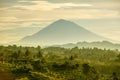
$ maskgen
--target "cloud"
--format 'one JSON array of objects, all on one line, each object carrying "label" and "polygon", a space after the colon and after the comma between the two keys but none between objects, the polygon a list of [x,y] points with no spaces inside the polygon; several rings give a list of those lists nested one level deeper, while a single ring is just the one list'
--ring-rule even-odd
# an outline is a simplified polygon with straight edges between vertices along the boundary
[{"label": "cloud", "polygon": [[[31,21],[33,20],[29,21],[25,20],[27,21],[18,21],[4,22],[0,22],[0,31],[9,30],[20,28],[27,28],[34,27],[38,27],[42,28],[48,25],[48,23],[49,25],[51,21]],[[16,34],[16,33],[15,32],[15,34]]]},{"label": "cloud", "polygon": [[[109,18],[107,19],[116,18],[120,18],[120,12],[118,10],[106,9],[95,9],[92,7],[99,7],[103,5],[96,6],[99,4],[95,4],[79,3],[52,3],[45,1],[33,1],[31,0],[32,5],[25,5],[19,4],[11,6],[6,7],[4,8],[0,8],[0,30],[10,29],[20,27],[27,27],[35,23],[43,24],[41,23],[45,22],[48,23],[62,18],[65,19],[96,19],[104,19]],[[26,3],[29,1],[24,1],[26,0],[21,1],[17,0],[19,1],[15,1],[14,3]],[[112,3],[110,4],[106,4],[106,6],[109,5],[113,4]],[[4,0],[6,1],[8,0]],[[118,4],[117,6],[119,6]],[[46,26],[45,24],[44,26]],[[79,8],[76,8],[77,7]]]},{"label": "cloud", "polygon": [[[119,27],[119,23],[113,23],[112,21],[108,21],[109,20],[116,19],[120,19],[120,0],[0,0],[0,31],[11,29],[22,28],[29,28],[35,26],[44,27],[51,23],[52,22],[59,19],[77,20],[82,19],[80,20],[101,20],[99,25],[94,21],[93,22],[93,23],[86,22],[85,24],[89,24],[88,26],[92,25],[96,27],[91,27],[91,30],[95,30],[95,31],[100,32],[100,34],[107,36],[111,36],[109,35],[107,35],[106,30],[109,28],[105,26],[110,26],[109,29],[111,31],[116,27],[118,26]],[[0,33],[0,36],[2,36],[1,39],[6,36],[6,38],[4,38],[3,42],[11,41],[10,39],[11,39],[17,40],[17,36],[16,35],[14,35],[18,33],[11,34],[7,34],[9,33],[7,32],[3,34]],[[116,37],[115,39],[118,39],[119,37],[117,38],[118,33],[114,31],[114,32],[110,33],[117,36]],[[19,38],[24,36],[18,35],[18,39]],[[107,22],[104,20],[108,19],[107,21]],[[34,25],[34,24],[38,24],[39,25]],[[98,29],[100,30],[97,31],[97,28]],[[119,30],[120,28],[117,28]],[[27,33],[24,34],[27,35]],[[115,32],[115,34],[113,33]],[[113,25],[114,24],[116,25]],[[102,26],[104,27],[101,27]]]},{"label": "cloud", "polygon": [[[110,8],[115,7],[113,6],[119,7],[119,3],[114,2],[114,3],[109,4],[105,3],[105,5],[102,1],[99,3],[74,3],[70,2],[64,3],[51,3],[44,0],[45,1],[37,0],[30,0],[32,1],[24,0],[19,0],[15,2],[20,3],[25,3],[29,2],[32,4],[30,5],[24,5],[20,4],[14,5],[11,7],[10,7],[6,10],[5,8],[1,8],[1,13],[0,14],[2,14],[4,18],[4,16],[12,17],[16,17],[17,19],[17,21],[35,20],[42,20],[46,19],[47,20],[51,19],[52,20],[56,18],[56,19],[61,18],[67,18],[69,19],[74,18],[87,19],[96,18],[94,19],[99,18],[118,18],[120,17],[119,12],[119,10],[117,10],[107,9]],[[2,13],[2,11],[3,11],[5,12]],[[75,0],[78,1],[80,0]],[[89,0],[84,0],[87,1]],[[73,0],[69,0],[71,1]],[[113,0],[109,0],[111,1]],[[96,0],[95,2],[97,2]],[[16,21],[15,19],[14,21]],[[115,5],[116,4],[118,5]],[[105,14],[107,15],[104,15]]]},{"label": "cloud", "polygon": [[118,31],[109,31],[106,33],[102,33],[102,35],[106,37],[111,39],[112,40],[120,41],[119,38],[120,40],[120,36],[117,35],[120,35],[120,32]]},{"label": "cloud", "polygon": [[12,34],[14,35],[11,35],[7,33],[3,33],[5,34],[0,34],[0,41],[1,39],[0,44],[2,44],[12,42],[17,41],[22,37],[20,36]]},{"label": "cloud", "polygon": [[[27,0],[0,0],[0,7],[9,7],[7,6],[11,7],[15,5],[21,4],[22,5],[32,5],[34,4],[30,2],[33,0],[30,0],[26,2],[25,1]],[[34,1],[35,1],[36,0],[34,0]]]},{"label": "cloud", "polygon": [[108,8],[114,7],[118,8],[119,7],[120,9],[120,0],[0,0],[0,5],[1,7],[5,7],[9,6],[10,7],[19,5],[19,6],[23,5],[24,6],[30,6],[31,4],[31,6],[35,5],[33,6],[45,3],[44,7],[45,6],[49,5],[50,7],[50,4],[56,4],[57,5],[58,4],[57,8],[60,4],[64,4],[64,5],[69,3],[76,4],[76,5],[79,4],[85,4],[84,7],[85,6],[89,6],[87,5],[86,4],[92,4],[96,5],[93,7],[105,7],[103,8],[110,7]]},{"label": "cloud", "polygon": [[32,1],[31,3],[35,4],[33,5],[28,5],[30,6],[24,5],[19,4],[21,5],[16,5],[12,7],[16,8],[14,7],[18,8],[21,8],[29,10],[53,10],[57,8],[66,7],[89,7],[93,5],[87,4],[81,4],[67,3],[50,3],[46,1]]},{"label": "cloud", "polygon": [[[115,1],[119,2],[119,0],[41,0],[43,1],[47,1],[53,3],[63,3],[70,2],[75,3],[79,3],[92,2],[114,2]],[[35,0],[31,0],[33,1]],[[27,0],[27,1],[28,1],[29,0]],[[40,0],[38,0],[38,1],[39,1]]]},{"label": "cloud", "polygon": [[93,8],[104,9],[110,9],[113,10],[111,9],[116,10],[120,11],[119,8],[120,10],[120,1],[118,2],[114,1],[112,2],[103,2],[95,3],[95,2],[90,4],[94,5],[93,6]]},{"label": "cloud", "polygon": [[0,17],[0,22],[3,21],[10,21],[17,20],[17,18],[13,16],[8,16],[10,17]]},{"label": "cloud", "polygon": [[[27,27],[31,25],[32,24],[37,23],[41,24],[45,22],[46,23],[48,23],[62,18],[63,19],[69,19],[67,20],[76,19],[107,19],[120,18],[120,16],[119,11],[115,10],[107,10],[91,9],[70,9],[66,10],[62,9],[58,9],[52,10],[51,11],[47,10],[47,11],[42,10],[38,10],[34,11],[30,10],[17,11],[13,10],[14,11],[10,10],[6,11],[6,13],[4,13],[0,12],[3,15],[0,18],[0,30],[8,29],[12,28],[21,27]],[[44,26],[46,26],[45,24]]]}]

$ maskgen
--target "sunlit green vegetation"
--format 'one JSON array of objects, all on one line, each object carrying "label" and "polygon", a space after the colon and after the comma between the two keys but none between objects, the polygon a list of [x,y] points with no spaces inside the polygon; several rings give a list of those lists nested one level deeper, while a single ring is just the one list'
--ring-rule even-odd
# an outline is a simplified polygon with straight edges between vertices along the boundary
[{"label": "sunlit green vegetation", "polygon": [[71,49],[66,48],[54,47],[41,48],[40,46],[36,47],[23,47],[14,45],[12,46],[0,46],[0,79],[5,80],[14,80],[116,80],[120,79],[120,54],[119,50],[100,49],[96,48],[81,48],[75,47]]}]

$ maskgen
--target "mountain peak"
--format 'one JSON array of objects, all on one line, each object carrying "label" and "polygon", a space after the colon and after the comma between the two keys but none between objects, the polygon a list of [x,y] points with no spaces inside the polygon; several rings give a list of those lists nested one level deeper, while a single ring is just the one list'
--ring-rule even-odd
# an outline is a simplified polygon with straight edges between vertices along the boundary
[{"label": "mountain peak", "polygon": [[60,19],[56,21],[58,22],[61,21],[59,22],[64,21],[69,21],[64,19]]},{"label": "mountain peak", "polygon": [[44,43],[49,44],[59,44],[72,43],[82,41],[99,41],[104,40],[104,38],[91,32],[84,28],[71,21],[63,19],[60,19],[56,21],[44,28],[38,32],[29,37],[22,39],[21,41],[25,43],[33,43],[42,44],[40,43],[46,44]]},{"label": "mountain peak", "polygon": [[[78,28],[79,27],[79,28],[82,28],[82,27],[71,21],[68,20],[65,20],[65,19],[60,19],[56,21],[49,25],[47,28],[49,27],[50,28],[50,27],[59,28],[58,30],[61,28],[62,29],[64,30],[64,29],[67,29],[70,30],[70,28]],[[63,28],[65,28],[63,29]],[[71,30],[72,30],[72,29]]]},{"label": "mountain peak", "polygon": [[70,21],[64,19],[60,19],[54,22],[55,23],[68,23],[69,22],[70,24]]}]

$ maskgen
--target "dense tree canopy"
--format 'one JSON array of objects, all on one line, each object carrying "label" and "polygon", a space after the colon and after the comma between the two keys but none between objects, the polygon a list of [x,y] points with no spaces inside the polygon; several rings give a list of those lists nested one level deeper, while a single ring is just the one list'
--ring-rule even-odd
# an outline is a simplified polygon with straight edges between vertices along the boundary
[{"label": "dense tree canopy", "polygon": [[113,80],[118,80],[120,75],[120,68],[119,70],[120,65],[119,60],[120,62],[120,54],[119,50],[102,49],[94,48],[80,48],[80,49],[77,47],[70,49],[69,48],[53,47],[41,48],[40,46],[36,47],[23,47],[14,45],[12,46],[0,46],[0,72],[3,73],[7,71],[9,71],[10,74],[13,74],[15,79],[19,80],[18,77],[22,79],[23,80],[64,80],[104,80],[108,79]]}]

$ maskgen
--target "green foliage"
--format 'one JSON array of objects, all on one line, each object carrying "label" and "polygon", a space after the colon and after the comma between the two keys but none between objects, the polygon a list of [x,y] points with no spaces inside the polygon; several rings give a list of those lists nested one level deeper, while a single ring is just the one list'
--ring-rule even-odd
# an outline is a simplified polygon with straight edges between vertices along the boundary
[{"label": "green foliage", "polygon": [[[102,49],[94,48],[80,48],[80,49],[77,47],[70,49],[63,48],[57,47],[53,47],[41,48],[40,46],[36,47],[23,47],[14,45],[12,46],[0,46],[0,66],[1,70],[0,71],[9,71],[16,76],[16,79],[24,79],[25,76],[26,78],[25,79],[32,80],[103,80],[110,79],[115,80],[115,78],[120,78],[120,68],[119,70],[120,65],[119,60],[120,62],[120,54],[119,50]],[[5,70],[4,67],[1,68],[2,64],[6,66]]]},{"label": "green foliage", "polygon": [[18,67],[17,69],[17,67],[12,69],[11,72],[12,70],[12,74],[13,73],[20,76],[21,75],[29,74],[30,70],[30,68],[25,67],[27,66],[21,66],[23,67]]},{"label": "green foliage", "polygon": [[50,80],[49,77],[47,77],[40,75],[36,74],[32,74],[28,77],[30,77],[30,80]]},{"label": "green foliage", "polygon": [[42,72],[47,72],[47,70],[44,63],[43,63],[39,60],[31,62],[32,65],[34,70]]},{"label": "green foliage", "polygon": [[120,60],[120,54],[117,56],[118,60],[119,62]]},{"label": "green foliage", "polygon": [[90,66],[87,64],[85,63],[82,65],[83,69],[83,74],[87,75],[90,71]]}]

